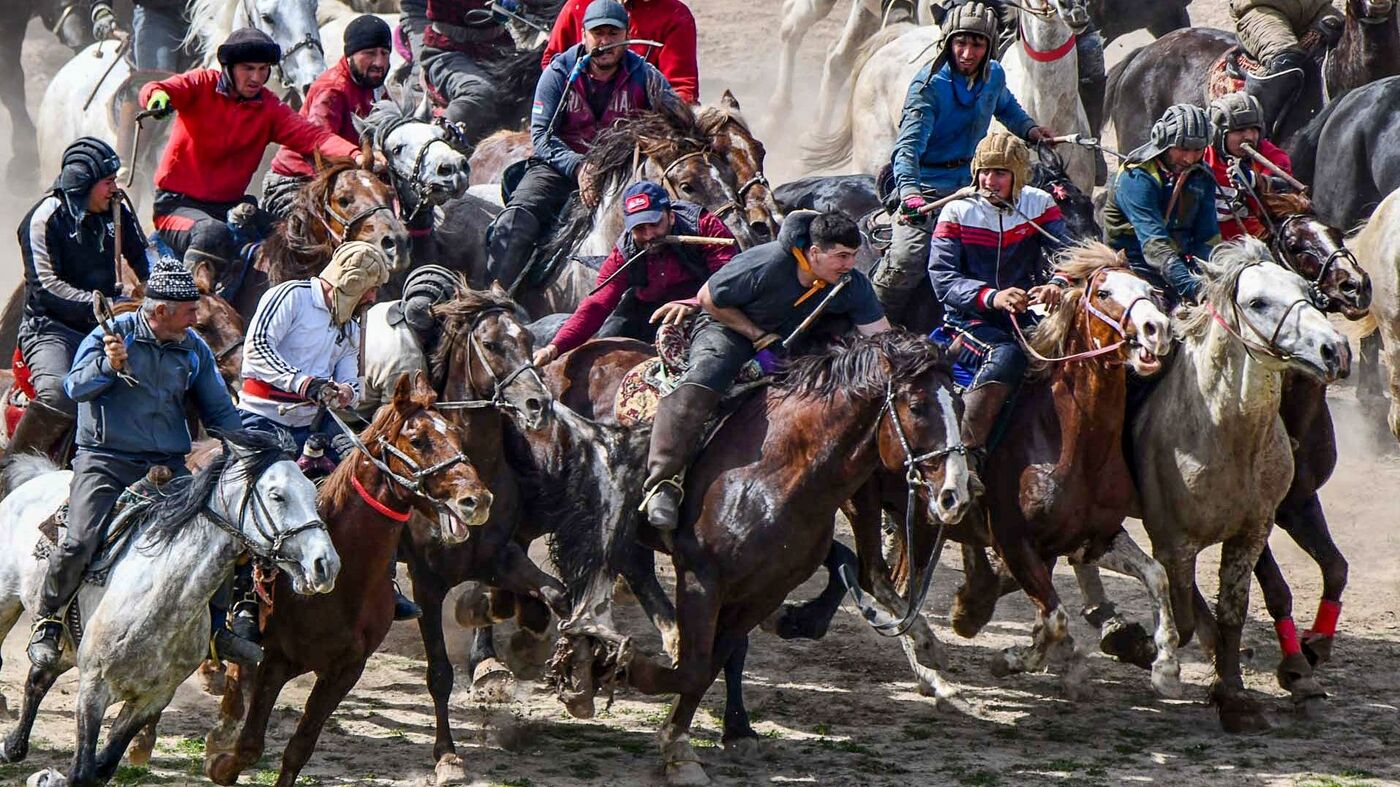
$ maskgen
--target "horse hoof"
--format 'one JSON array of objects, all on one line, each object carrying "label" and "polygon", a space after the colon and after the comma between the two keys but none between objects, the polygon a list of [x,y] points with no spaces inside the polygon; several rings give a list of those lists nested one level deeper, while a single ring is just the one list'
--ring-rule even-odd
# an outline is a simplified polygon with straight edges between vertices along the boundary
[{"label": "horse hoof", "polygon": [[1330,661],[1334,640],[1334,636],[1325,636],[1313,634],[1305,634],[1300,644],[1303,654],[1307,659],[1310,665],[1316,668],[1325,664]]},{"label": "horse hoof", "polygon": [[220,785],[232,785],[236,783],[241,771],[236,757],[230,753],[220,753],[210,756],[206,756],[204,773],[209,780]]},{"label": "horse hoof", "polygon": [[1177,662],[1173,661],[1166,664],[1153,664],[1151,682],[1154,692],[1158,697],[1166,699],[1179,699],[1183,694],[1183,688],[1180,679],[1180,668]]},{"label": "horse hoof", "polygon": [[724,740],[723,745],[729,758],[739,762],[751,762],[760,758],[761,752],[759,738],[751,736],[745,736]]},{"label": "horse hoof", "polygon": [[809,615],[804,615],[802,605],[784,604],[778,613],[768,619],[765,623],[765,629],[785,640],[797,639],[818,640],[825,636],[828,627],[825,622],[815,620]]},{"label": "horse hoof", "polygon": [[1269,730],[1271,726],[1265,717],[1258,703],[1249,698],[1241,696],[1219,702],[1219,715],[1223,730],[1231,734],[1250,734],[1263,732]]},{"label": "horse hoof", "polygon": [[1134,665],[1144,669],[1151,669],[1157,654],[1155,644],[1143,626],[1137,622],[1129,623],[1115,621],[1108,624],[1101,634],[1100,651],[1122,662]]},{"label": "horse hoof", "polygon": [[666,784],[670,787],[703,787],[711,783],[709,778],[700,764],[694,761],[683,761],[681,762],[668,763],[665,767],[665,776]]},{"label": "horse hoof", "polygon": [[1024,670],[1019,657],[1009,650],[993,656],[989,665],[990,673],[997,678],[1004,678]]},{"label": "horse hoof", "polygon": [[454,611],[454,616],[459,625],[465,628],[480,628],[492,626],[498,621],[493,620],[490,610],[490,599],[486,587],[478,584],[474,589],[469,589],[458,598]]},{"label": "horse hoof", "polygon": [[447,785],[464,784],[468,782],[467,770],[464,763],[459,756],[454,753],[449,753],[440,758],[435,766],[434,779],[436,785]]},{"label": "horse hoof", "polygon": [[594,699],[591,693],[580,693],[576,695],[560,698],[570,716],[577,719],[592,719],[596,711]]},{"label": "horse hoof", "polygon": [[496,659],[486,659],[477,665],[473,673],[472,694],[474,701],[481,703],[500,704],[510,702],[515,692],[515,678],[506,666]]},{"label": "horse hoof", "polygon": [[976,596],[968,597],[962,594],[956,595],[953,608],[950,614],[950,622],[956,634],[965,639],[974,638],[992,618],[996,607],[996,590],[992,589]]},{"label": "horse hoof", "polygon": [[129,747],[127,756],[130,764],[136,767],[144,767],[149,764],[156,741],[156,732],[153,726],[147,724],[135,737]]},{"label": "horse hoof", "polygon": [[67,779],[64,775],[53,769],[49,768],[32,774],[26,782],[26,787],[65,787],[68,783]]},{"label": "horse hoof", "polygon": [[511,635],[506,653],[509,668],[516,674],[526,678],[539,676],[552,651],[552,642],[548,637],[536,635],[524,629],[519,629]]}]

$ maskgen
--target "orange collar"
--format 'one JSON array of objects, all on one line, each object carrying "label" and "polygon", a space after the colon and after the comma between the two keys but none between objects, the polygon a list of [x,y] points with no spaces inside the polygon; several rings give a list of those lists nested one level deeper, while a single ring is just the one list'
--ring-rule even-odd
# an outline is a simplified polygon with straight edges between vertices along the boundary
[{"label": "orange collar", "polygon": [[793,247],[792,251],[797,260],[799,269],[800,270],[814,277],[814,282],[800,298],[794,302],[793,306],[798,306],[828,285],[826,281],[815,276],[810,264],[801,248],[797,247]]}]

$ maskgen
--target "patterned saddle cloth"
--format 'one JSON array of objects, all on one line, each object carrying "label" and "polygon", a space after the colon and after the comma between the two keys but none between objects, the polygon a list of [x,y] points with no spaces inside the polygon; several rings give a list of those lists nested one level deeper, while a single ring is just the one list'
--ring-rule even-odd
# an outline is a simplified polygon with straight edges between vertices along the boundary
[{"label": "patterned saddle cloth", "polygon": [[[1229,48],[1208,67],[1207,72],[1205,102],[1209,102],[1224,95],[1244,90],[1246,75],[1262,75],[1265,71],[1265,67],[1238,44]],[[1325,50],[1321,34],[1316,31],[1309,30],[1300,40],[1301,48],[1315,59],[1321,57]]]},{"label": "patterned saddle cloth", "polygon": [[[84,574],[84,583],[105,587],[110,570],[125,550],[140,518],[173,475],[167,467],[159,466],[150,471],[147,476],[122,492],[114,506],[111,519],[103,535],[102,543]],[[39,525],[40,536],[36,543],[33,554],[36,559],[44,562],[63,539],[70,504],[66,499],[56,511]]]},{"label": "patterned saddle cloth", "polygon": [[[692,319],[680,325],[664,325],[658,330],[656,342],[658,356],[642,362],[627,372],[619,386],[615,399],[614,414],[620,424],[628,427],[652,423],[659,399],[674,390],[689,367]],[[772,378],[765,375],[757,362],[751,360],[742,367],[733,384],[723,397],[720,407],[721,412],[726,411],[744,393],[768,384]]]}]

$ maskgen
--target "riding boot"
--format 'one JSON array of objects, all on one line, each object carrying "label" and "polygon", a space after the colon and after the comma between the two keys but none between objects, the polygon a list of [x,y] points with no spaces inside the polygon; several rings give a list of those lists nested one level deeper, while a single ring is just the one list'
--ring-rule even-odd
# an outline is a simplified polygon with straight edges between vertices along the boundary
[{"label": "riding boot", "polygon": [[1085,110],[1091,135],[1097,138],[1102,128],[1104,116],[1104,106],[1106,91],[1106,77],[1090,77],[1079,80],[1078,91]]},{"label": "riding boot", "polygon": [[212,630],[211,637],[213,650],[219,659],[232,661],[246,667],[254,667],[263,660],[263,650],[257,643],[260,638],[258,627],[256,601],[253,601],[250,616],[245,597],[252,593],[251,564],[235,568],[234,574],[225,580],[210,602]]},{"label": "riding boot", "polygon": [[965,408],[961,426],[961,440],[968,449],[972,472],[980,477],[983,463],[988,453],[988,444],[999,416],[1012,390],[1009,384],[998,382],[989,382],[964,393],[963,400]]},{"label": "riding boot", "polygon": [[488,277],[515,293],[521,289],[515,283],[522,277],[536,249],[537,242],[542,231],[541,223],[529,210],[518,206],[509,206],[494,219],[488,232],[487,255],[487,267]]},{"label": "riding boot", "polygon": [[53,669],[58,663],[62,650],[61,639],[64,625],[55,615],[36,615],[32,637],[27,649],[27,654],[33,666],[39,670],[48,671]]},{"label": "riding boot", "polygon": [[39,400],[31,400],[17,426],[4,455],[6,459],[26,453],[45,455],[61,465],[66,443],[76,418]]},{"label": "riding boot", "polygon": [[397,551],[389,565],[389,577],[394,591],[394,618],[395,622],[419,619],[422,614],[421,608],[411,600],[404,596],[396,580],[398,557]]},{"label": "riding boot", "polygon": [[680,475],[697,449],[706,423],[713,414],[719,402],[720,394],[708,388],[692,384],[684,384],[660,400],[651,433],[644,505],[649,523],[661,531],[676,530],[683,489]]},{"label": "riding boot", "polygon": [[1245,92],[1254,97],[1260,102],[1266,126],[1266,137],[1276,138],[1289,111],[1296,102],[1305,85],[1307,70],[1310,65],[1306,54],[1297,50],[1286,50],[1273,58],[1264,74],[1258,75],[1246,74]]}]

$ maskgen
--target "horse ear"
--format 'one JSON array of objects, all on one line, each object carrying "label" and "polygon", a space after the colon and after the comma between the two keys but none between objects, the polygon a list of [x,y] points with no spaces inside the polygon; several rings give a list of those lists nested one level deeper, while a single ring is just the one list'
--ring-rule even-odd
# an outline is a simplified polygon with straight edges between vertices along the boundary
[{"label": "horse ear", "polygon": [[373,170],[373,142],[370,136],[363,136],[361,140],[361,154],[360,161],[363,162],[362,168],[368,170]]},{"label": "horse ear", "polygon": [[429,407],[436,403],[437,394],[428,380],[427,376],[420,368],[411,373],[412,399],[422,406]]},{"label": "horse ear", "polygon": [[427,123],[432,121],[432,111],[429,97],[425,93],[418,103],[412,119],[422,122]]},{"label": "horse ear", "polygon": [[351,117],[353,125],[357,133],[363,138],[365,137],[368,127],[368,123],[361,117],[352,113]]},{"label": "horse ear", "polygon": [[138,283],[133,289],[131,293],[131,297],[133,301],[139,301],[144,299],[145,297],[146,288],[144,283]]},{"label": "horse ear", "polygon": [[729,111],[738,112],[742,110],[737,99],[729,89],[726,89],[720,99],[719,106]]},{"label": "horse ear", "polygon": [[413,375],[401,375],[396,383],[391,401],[392,406],[401,415],[405,415],[413,408],[412,397],[415,383],[412,377],[422,373],[416,371]]},{"label": "horse ear", "polygon": [[197,291],[202,295],[209,295],[214,293],[215,283],[215,276],[213,268],[208,262],[198,262],[191,273],[194,279]]}]

